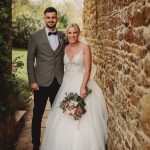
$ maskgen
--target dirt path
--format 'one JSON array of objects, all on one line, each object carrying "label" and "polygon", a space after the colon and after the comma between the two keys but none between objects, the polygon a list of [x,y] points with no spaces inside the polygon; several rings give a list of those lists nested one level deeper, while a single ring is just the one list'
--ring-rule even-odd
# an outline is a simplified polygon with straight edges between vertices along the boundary
[{"label": "dirt path", "polygon": [[[31,101],[29,109],[26,115],[26,119],[25,126],[22,130],[20,136],[19,134],[19,138],[16,144],[16,150],[32,150],[31,135],[31,127],[32,117],[33,105]],[[49,113],[50,107],[49,101],[48,101],[45,112],[44,111],[44,116],[43,116],[41,129],[42,133],[42,138],[43,136],[43,134],[45,130],[46,126],[45,126],[47,118]]]}]

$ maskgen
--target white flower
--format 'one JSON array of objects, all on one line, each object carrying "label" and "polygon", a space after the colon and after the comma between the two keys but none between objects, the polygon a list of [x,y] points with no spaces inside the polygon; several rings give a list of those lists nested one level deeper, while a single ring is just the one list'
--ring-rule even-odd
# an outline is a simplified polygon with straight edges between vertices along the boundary
[{"label": "white flower", "polygon": [[77,106],[78,104],[78,102],[74,102],[74,106]]}]

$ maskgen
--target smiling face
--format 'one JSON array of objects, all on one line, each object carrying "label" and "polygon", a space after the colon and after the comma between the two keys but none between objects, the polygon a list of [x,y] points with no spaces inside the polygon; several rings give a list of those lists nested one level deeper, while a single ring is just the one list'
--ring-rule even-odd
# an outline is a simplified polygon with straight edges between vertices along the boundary
[{"label": "smiling face", "polygon": [[44,16],[45,23],[48,28],[52,28],[52,29],[56,27],[57,21],[57,16],[56,12],[46,12]]},{"label": "smiling face", "polygon": [[73,26],[73,25],[69,27],[68,26],[67,32],[67,36],[69,43],[71,43],[72,44],[77,42],[78,40],[78,36],[79,38],[80,31],[78,26]]}]

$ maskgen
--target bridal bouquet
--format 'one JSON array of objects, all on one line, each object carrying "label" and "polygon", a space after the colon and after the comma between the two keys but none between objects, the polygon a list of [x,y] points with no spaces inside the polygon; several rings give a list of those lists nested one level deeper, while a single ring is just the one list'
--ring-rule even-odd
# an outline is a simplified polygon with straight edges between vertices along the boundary
[{"label": "bridal bouquet", "polygon": [[[66,92],[66,95],[63,100],[62,100],[60,104],[60,108],[63,110],[63,113],[70,115],[76,120],[79,120],[82,116],[82,115],[86,113],[86,109],[85,108],[86,104],[84,100],[84,98],[83,98],[76,93],[70,92],[72,93],[67,94]],[[92,91],[92,90],[87,87],[86,90],[88,96]]]}]

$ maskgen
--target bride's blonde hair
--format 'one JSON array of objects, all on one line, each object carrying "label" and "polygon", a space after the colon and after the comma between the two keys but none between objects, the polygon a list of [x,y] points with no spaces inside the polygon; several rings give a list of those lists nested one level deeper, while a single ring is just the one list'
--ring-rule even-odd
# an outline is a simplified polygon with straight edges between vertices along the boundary
[{"label": "bride's blonde hair", "polygon": [[71,23],[73,24],[69,24],[66,29],[66,34],[68,34],[69,28],[73,27],[76,28],[77,31],[80,35],[80,28],[78,24],[76,23]]}]

